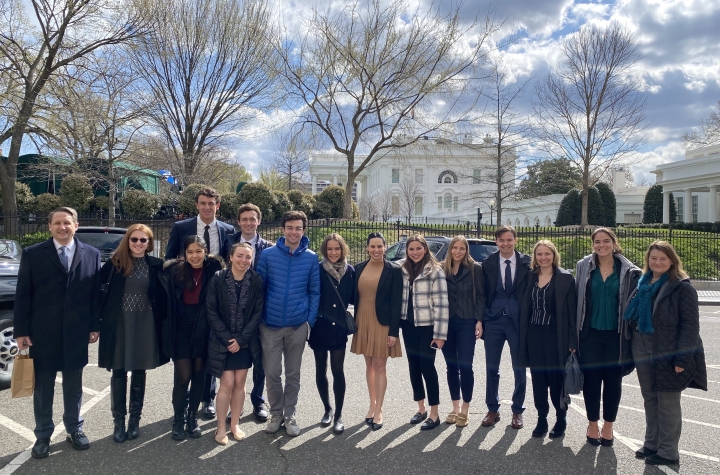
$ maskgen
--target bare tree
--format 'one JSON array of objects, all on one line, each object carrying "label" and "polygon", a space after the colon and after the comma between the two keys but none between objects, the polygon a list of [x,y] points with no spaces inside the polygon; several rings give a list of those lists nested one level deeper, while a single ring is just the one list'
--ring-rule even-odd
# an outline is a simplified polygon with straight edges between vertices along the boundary
[{"label": "bare tree", "polygon": [[273,75],[268,73],[268,63],[276,56],[268,38],[272,36],[275,26],[267,0],[175,0],[171,2],[157,2],[154,14],[155,21],[153,31],[131,51],[146,88],[146,94],[155,101],[149,115],[152,123],[162,135],[175,158],[172,170],[182,186],[197,180],[198,169],[212,154],[232,140],[237,140],[272,102]]},{"label": "bare tree", "polygon": [[[366,2],[355,0],[338,12],[313,10],[302,26],[305,36],[296,40],[279,39],[275,42],[282,57],[283,67],[279,72],[283,77],[289,103],[298,111],[300,126],[309,126],[325,138],[332,148],[343,155],[347,163],[343,217],[352,217],[351,192],[357,177],[378,154],[389,149],[405,147],[424,136],[449,126],[464,118],[474,105],[473,100],[463,93],[478,76],[475,70],[482,58],[484,41],[496,28],[488,18],[484,25],[462,25],[459,6],[444,16],[432,7],[426,11],[410,10],[408,0],[392,0],[388,3],[377,0]],[[432,97],[440,97],[445,107],[440,111],[429,111],[438,104],[429,104]],[[466,38],[479,28],[480,32],[476,37]],[[358,158],[358,153],[366,153],[362,159]]]},{"label": "bare tree", "polygon": [[405,218],[407,223],[411,223],[412,217],[422,213],[418,209],[422,210],[425,205],[425,200],[422,185],[417,183],[414,174],[405,171],[399,183],[399,195],[400,212]]},{"label": "bare tree", "polygon": [[302,136],[292,131],[280,134],[276,142],[276,151],[272,163],[272,168],[282,176],[286,182],[286,191],[297,189],[299,183],[306,179],[309,169],[309,162],[308,149],[303,142]]},{"label": "bare tree", "polygon": [[639,58],[637,36],[615,22],[604,29],[587,25],[563,40],[561,47],[561,62],[536,89],[537,99],[534,104],[539,145],[550,156],[567,158],[581,171],[582,199],[581,226],[588,225],[588,191],[593,184],[593,176],[601,176],[605,170],[619,163],[627,163],[628,156],[642,143],[646,117],[644,111],[645,99],[641,92],[642,85],[639,77],[633,75],[635,66]]},{"label": "bare tree", "polygon": [[692,149],[715,144],[720,143],[720,99],[715,106],[716,110],[711,113],[708,119],[701,120],[700,125],[691,132],[685,133],[683,137],[685,145],[687,149]]},{"label": "bare tree", "polygon": [[388,221],[392,215],[392,195],[387,187],[385,187],[376,195],[371,198],[375,201],[378,213],[384,222]]},{"label": "bare tree", "polygon": [[358,202],[359,211],[361,220],[371,220],[374,216],[378,214],[377,202],[371,197],[366,196],[362,196]]},{"label": "bare tree", "polygon": [[261,166],[258,182],[265,184],[270,190],[277,191],[289,191],[287,188],[287,183],[284,176],[276,169],[271,166]]},{"label": "bare tree", "polygon": [[[0,131],[0,145],[10,139],[10,147],[7,160],[0,164],[0,186],[3,190],[2,201],[4,212],[10,215],[16,214],[15,186],[17,177],[17,164],[24,136],[35,131],[31,122],[37,111],[37,101],[49,81],[60,72],[94,51],[108,46],[120,44],[144,34],[146,27],[144,5],[138,0],[119,1],[113,0],[31,0],[33,19],[28,19],[25,14],[25,3],[18,0],[0,0],[0,75],[3,83],[13,83],[11,90],[18,94],[13,115],[9,116]],[[18,221],[6,220],[6,233],[12,235],[18,234]]]}]

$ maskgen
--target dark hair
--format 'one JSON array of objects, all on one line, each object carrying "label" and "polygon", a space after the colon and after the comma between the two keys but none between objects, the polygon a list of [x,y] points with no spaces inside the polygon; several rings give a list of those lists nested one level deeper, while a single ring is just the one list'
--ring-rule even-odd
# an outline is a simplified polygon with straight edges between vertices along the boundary
[{"label": "dark hair", "polygon": [[241,242],[239,241],[235,243],[230,247],[228,256],[231,257],[234,253],[236,249],[241,247],[246,248],[251,250],[254,257],[255,249],[250,243],[246,242]]},{"label": "dark hair", "polygon": [[597,234],[601,233],[601,232],[606,234],[611,238],[613,245],[613,254],[622,254],[623,251],[621,247],[618,242],[618,239],[616,235],[610,228],[601,227],[594,230],[591,235],[591,242],[594,243],[594,240]]},{"label": "dark hair", "polygon": [[[428,263],[431,263],[436,266],[440,266],[434,256],[430,251],[427,243],[423,236],[419,234],[416,234],[409,237],[406,242],[406,258],[403,266],[407,271],[410,283],[414,282],[415,278],[420,274]],[[425,253],[422,259],[416,263],[409,256],[407,250],[411,242],[418,242],[423,246]]]},{"label": "dark hair", "polygon": [[183,283],[184,288],[190,290],[195,287],[195,282],[193,276],[193,270],[191,265],[187,262],[186,253],[190,245],[194,244],[198,244],[201,248],[205,250],[206,258],[209,253],[205,240],[201,236],[193,235],[189,235],[183,242],[183,257],[184,261],[181,265],[177,265],[175,269],[176,278]]},{"label": "dark hair", "polygon": [[301,220],[303,224],[303,229],[307,229],[307,218],[306,214],[302,211],[292,210],[294,211],[289,211],[283,214],[280,226],[284,228],[287,221]]},{"label": "dark hair", "polygon": [[254,211],[256,214],[259,221],[261,221],[262,217],[262,213],[259,207],[251,203],[247,203],[242,205],[238,208],[237,215],[237,220],[239,221],[242,213],[250,211]]},{"label": "dark hair", "polygon": [[78,215],[77,211],[73,208],[69,207],[58,207],[48,214],[48,221],[51,225],[54,214],[60,212],[66,213],[70,215],[73,222],[78,224]]},{"label": "dark hair", "polygon": [[213,198],[216,203],[220,203],[221,198],[218,192],[214,188],[206,187],[201,189],[196,193],[195,198],[195,202],[197,203],[200,196],[205,196],[209,198]]},{"label": "dark hair", "polygon": [[338,242],[340,246],[341,252],[341,257],[340,261],[345,261],[349,254],[349,247],[346,242],[341,235],[335,233],[331,233],[326,237],[322,243],[320,248],[320,252],[323,257],[327,258],[327,247],[329,241],[334,240]]},{"label": "dark hair", "polygon": [[376,238],[377,238],[381,239],[384,245],[386,245],[386,241],[385,238],[381,232],[373,232],[368,235],[366,242],[366,246],[369,245],[370,240]]},{"label": "dark hair", "polygon": [[517,233],[514,227],[510,225],[501,225],[496,228],[494,235],[495,239],[498,239],[503,233],[507,232],[511,232],[514,238],[517,238]]}]

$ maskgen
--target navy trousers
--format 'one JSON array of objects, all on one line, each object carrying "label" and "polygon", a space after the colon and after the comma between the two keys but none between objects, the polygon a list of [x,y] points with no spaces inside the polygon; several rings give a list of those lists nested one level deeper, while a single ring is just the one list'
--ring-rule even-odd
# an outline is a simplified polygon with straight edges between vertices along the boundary
[{"label": "navy trousers", "polygon": [[519,353],[519,332],[511,318],[506,315],[501,315],[494,319],[486,320],[484,326],[484,343],[487,375],[486,380],[486,404],[490,412],[499,412],[500,405],[499,388],[501,358],[505,342],[509,345],[514,376],[514,389],[512,397],[512,413],[522,414],[525,408],[524,404],[526,389],[526,369],[518,365]]},{"label": "navy trousers", "polygon": [[451,316],[449,323],[447,339],[442,349],[446,362],[447,370],[447,381],[452,401],[460,400],[462,391],[462,400],[467,403],[471,402],[473,393],[474,381],[473,362],[476,344],[475,331],[476,320]]},{"label": "navy trousers", "polygon": [[[55,427],[53,420],[53,405],[57,372],[53,371],[40,371],[35,369],[35,386],[33,396],[33,404],[35,420],[35,435],[38,439],[51,437]],[[83,420],[80,415],[80,410],[82,403],[82,368],[73,370],[62,371],[63,407],[64,405],[63,422],[67,433],[74,433],[82,429]]]}]

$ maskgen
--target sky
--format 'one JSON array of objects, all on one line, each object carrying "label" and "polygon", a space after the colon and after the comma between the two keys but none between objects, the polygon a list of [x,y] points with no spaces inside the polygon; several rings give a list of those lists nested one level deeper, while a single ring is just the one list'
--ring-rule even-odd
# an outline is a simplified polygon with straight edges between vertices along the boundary
[{"label": "sky", "polygon": [[[631,29],[641,41],[641,57],[636,70],[643,78],[648,120],[644,144],[639,150],[632,167],[637,182],[654,183],[656,178],[651,172],[658,164],[684,159],[682,136],[710,114],[720,98],[720,26],[720,0],[632,0],[602,1],[542,0],[507,0],[502,2],[482,4],[476,1],[466,1],[460,5],[463,15],[469,21],[479,12],[484,15],[491,10],[496,21],[503,21],[503,26],[488,45],[494,47],[510,37],[517,38],[511,45],[503,49],[504,60],[514,81],[523,81],[531,76],[541,80],[558,60],[558,46],[564,37],[573,33],[584,24],[603,25],[615,20]],[[261,159],[272,155],[272,137],[262,136],[249,141],[243,149],[241,161],[256,176]],[[276,0],[278,11],[289,28],[294,28],[313,3]],[[534,94],[532,88],[517,104],[519,113],[529,112]],[[289,111],[280,111],[266,120],[287,120]],[[459,2],[445,0],[434,3],[441,9],[455,6]],[[426,0],[415,0],[411,5],[419,5],[421,10],[431,5]],[[331,2],[338,6],[344,2]]]}]

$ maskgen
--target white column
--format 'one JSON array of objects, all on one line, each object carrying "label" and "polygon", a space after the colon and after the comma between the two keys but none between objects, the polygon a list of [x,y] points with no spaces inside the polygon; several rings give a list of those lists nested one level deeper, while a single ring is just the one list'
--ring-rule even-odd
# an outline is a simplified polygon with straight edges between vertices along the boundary
[{"label": "white column", "polygon": [[334,174],[336,175],[333,175],[333,185],[337,185],[338,181],[338,175]]},{"label": "white column", "polygon": [[684,197],[684,222],[688,223],[692,223],[692,190],[686,190]]},{"label": "white column", "polygon": [[663,211],[662,224],[670,224],[670,193],[672,192],[667,191],[663,191]]},{"label": "white column", "polygon": [[312,175],[311,180],[311,194],[313,195],[317,194],[317,175]]},{"label": "white column", "polygon": [[717,208],[717,186],[709,186],[708,207],[708,217],[707,222],[714,222],[718,221]]}]

